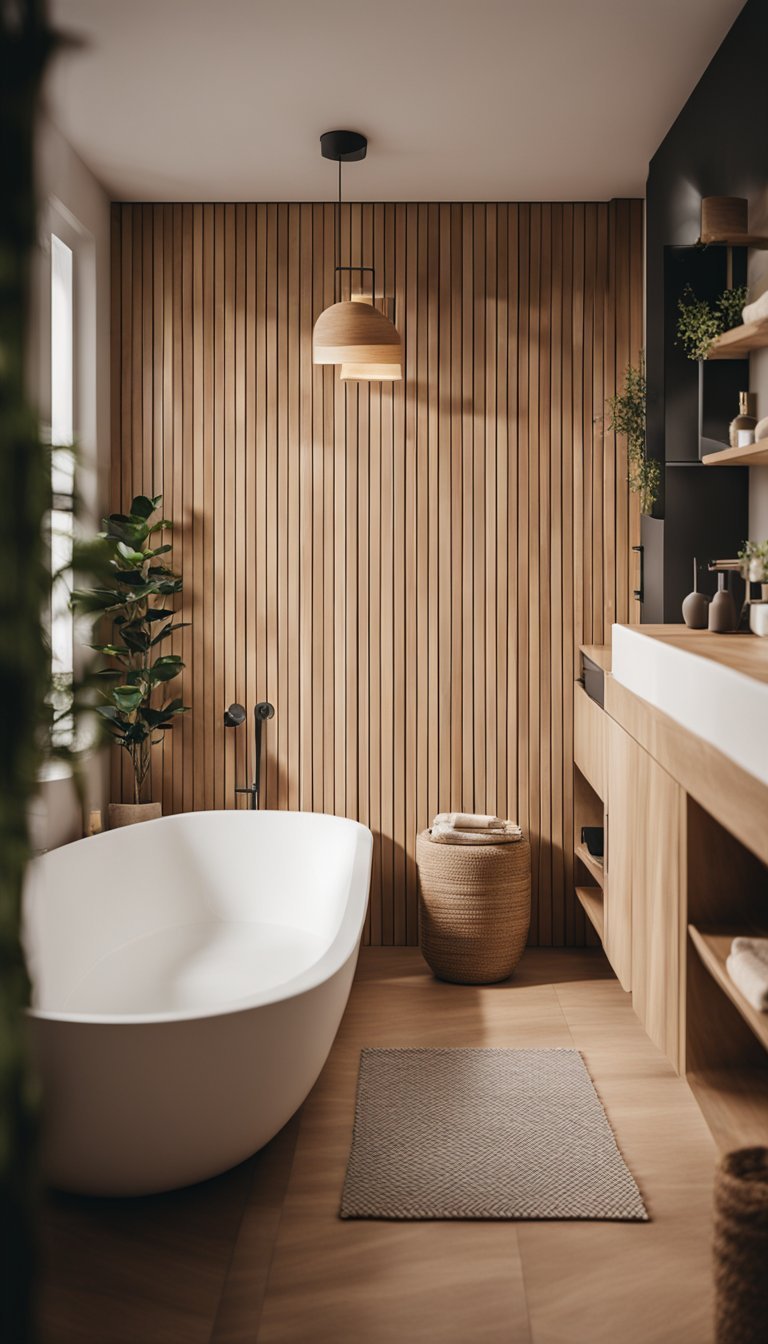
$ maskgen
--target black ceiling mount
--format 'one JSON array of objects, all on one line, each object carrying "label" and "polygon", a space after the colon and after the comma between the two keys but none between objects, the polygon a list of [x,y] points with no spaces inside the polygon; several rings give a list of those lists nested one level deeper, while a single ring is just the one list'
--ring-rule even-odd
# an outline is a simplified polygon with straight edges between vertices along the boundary
[{"label": "black ceiling mount", "polygon": [[359,133],[347,130],[334,130],[323,133],[320,138],[322,157],[338,162],[348,162],[359,161],[365,158],[367,150],[367,138]]}]

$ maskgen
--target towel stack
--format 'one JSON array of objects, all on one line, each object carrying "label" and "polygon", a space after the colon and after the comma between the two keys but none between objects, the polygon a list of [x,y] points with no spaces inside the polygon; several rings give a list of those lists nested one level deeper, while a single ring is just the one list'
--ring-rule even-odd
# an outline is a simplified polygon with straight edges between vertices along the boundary
[{"label": "towel stack", "polygon": [[522,838],[522,830],[516,823],[489,815],[453,812],[437,814],[433,821],[430,834],[431,840],[437,843],[472,845],[484,845],[515,842]]},{"label": "towel stack", "polygon": [[732,942],[731,951],[726,963],[726,969],[731,979],[747,1000],[757,1011],[768,1012],[768,938],[737,937]]},{"label": "towel stack", "polygon": [[745,324],[758,321],[768,317],[768,289],[754,301],[743,308],[742,313],[742,319]]}]

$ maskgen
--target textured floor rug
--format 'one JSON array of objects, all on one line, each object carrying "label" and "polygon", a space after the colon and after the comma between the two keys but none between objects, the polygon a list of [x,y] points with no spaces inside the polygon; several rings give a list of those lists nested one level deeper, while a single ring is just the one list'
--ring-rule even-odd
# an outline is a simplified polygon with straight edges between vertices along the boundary
[{"label": "textured floor rug", "polygon": [[405,1049],[364,1049],[361,1054],[354,1133],[341,1204],[340,1217],[403,1220],[466,1219],[508,1220],[575,1219],[648,1221],[640,1191],[623,1160],[580,1052],[569,1049]]}]

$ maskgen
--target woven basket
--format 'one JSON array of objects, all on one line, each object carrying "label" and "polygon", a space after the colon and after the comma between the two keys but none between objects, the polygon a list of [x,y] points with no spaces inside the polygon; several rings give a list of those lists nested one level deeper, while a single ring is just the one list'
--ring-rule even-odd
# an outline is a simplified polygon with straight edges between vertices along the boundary
[{"label": "woven basket", "polygon": [[497,845],[455,845],[432,843],[427,830],[417,836],[416,855],[419,880],[419,935],[422,954],[436,976],[447,981],[470,984],[493,983],[507,978],[517,965],[526,943],[530,920],[530,848],[526,839]]},{"label": "woven basket", "polygon": [[715,1190],[714,1272],[716,1299],[716,1344],[764,1344],[768,1336],[768,1147],[756,1147],[733,1151],[723,1156],[717,1172]]}]

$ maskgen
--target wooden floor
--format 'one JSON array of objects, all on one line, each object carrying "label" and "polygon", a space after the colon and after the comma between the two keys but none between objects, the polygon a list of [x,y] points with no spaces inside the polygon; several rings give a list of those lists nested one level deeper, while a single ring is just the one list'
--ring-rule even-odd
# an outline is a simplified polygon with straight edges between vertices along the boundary
[{"label": "wooden floor", "polygon": [[[711,1341],[710,1236],[714,1146],[690,1092],[647,1038],[600,952],[529,950],[512,982],[498,987],[458,987],[435,982],[415,949],[365,948],[346,1016],[327,1066],[299,1116],[256,1158],[215,1181],[169,1196],[137,1201],[51,1199],[45,1211],[41,1344],[446,1344],[705,1344]],[[362,1045],[411,1046],[575,1046],[583,1052],[623,1152],[649,1207],[651,1223],[426,1223],[340,1222],[337,1210],[351,1133],[358,1054]]]}]

